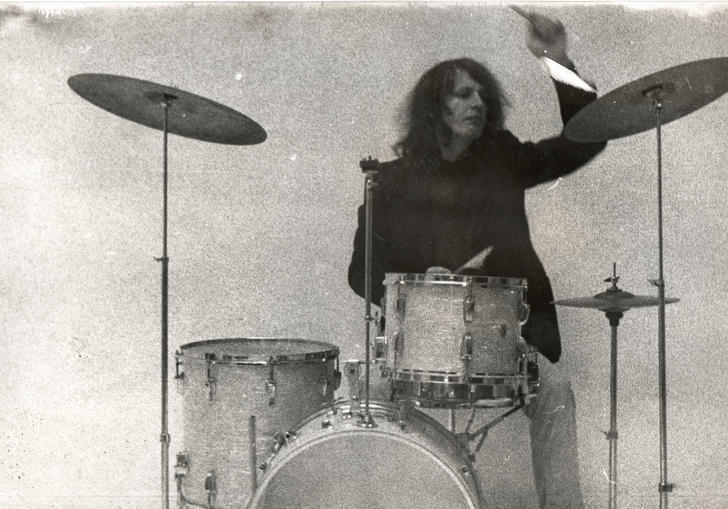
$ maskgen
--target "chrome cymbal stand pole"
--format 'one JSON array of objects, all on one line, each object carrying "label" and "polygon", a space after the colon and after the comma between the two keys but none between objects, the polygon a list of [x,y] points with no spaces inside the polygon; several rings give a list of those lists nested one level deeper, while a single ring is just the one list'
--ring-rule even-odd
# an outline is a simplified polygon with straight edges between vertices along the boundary
[{"label": "chrome cymbal stand pole", "polygon": [[623,315],[621,311],[609,311],[605,313],[609,320],[611,331],[610,378],[610,427],[606,437],[610,444],[609,457],[609,509],[617,509],[617,442],[618,438],[617,423],[617,333],[619,322]]},{"label": "chrome cymbal stand pole", "polygon": [[365,406],[361,424],[366,427],[371,427],[375,425],[369,409],[370,397],[370,359],[371,327],[375,320],[372,316],[371,310],[372,298],[372,250],[374,190],[376,184],[375,180],[379,167],[378,160],[370,158],[360,161],[360,167],[366,175],[365,180],[365,281],[365,363]]},{"label": "chrome cymbal stand pole", "polygon": [[168,432],[168,268],[169,260],[167,251],[168,197],[168,114],[174,97],[164,93],[163,99],[160,104],[164,111],[163,140],[163,226],[162,257],[155,259],[162,263],[161,288],[161,417],[161,432],[160,436],[161,448],[161,459],[162,505],[163,509],[169,509],[169,456],[170,436]]},{"label": "chrome cymbal stand pole", "polygon": [[658,342],[659,384],[660,443],[660,483],[658,488],[660,495],[660,509],[668,509],[668,495],[673,489],[674,485],[667,481],[667,440],[666,407],[666,364],[665,297],[663,233],[663,219],[661,137],[661,119],[662,103],[661,94],[664,85],[659,84],[642,92],[644,97],[651,101],[655,112],[657,144],[657,178],[658,212],[658,279],[650,282],[658,289],[659,304],[658,309]]},{"label": "chrome cymbal stand pole", "polygon": [[[609,322],[611,331],[610,356],[610,424],[609,431],[605,433],[606,437],[609,442],[609,486],[608,509],[617,509],[618,483],[617,444],[618,439],[617,422],[617,391],[618,387],[617,383],[618,345],[617,341],[618,333],[618,328],[620,320],[624,315],[624,309],[615,308],[605,310],[605,314]],[[616,293],[622,291],[617,287],[618,278],[616,268],[616,263],[613,263],[613,275],[604,282],[610,282],[612,286],[607,291]]]}]

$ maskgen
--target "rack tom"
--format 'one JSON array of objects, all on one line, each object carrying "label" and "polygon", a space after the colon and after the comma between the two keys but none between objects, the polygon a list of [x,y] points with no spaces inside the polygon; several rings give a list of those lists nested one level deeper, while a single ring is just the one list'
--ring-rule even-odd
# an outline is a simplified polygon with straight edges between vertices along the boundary
[{"label": "rack tom", "polygon": [[413,401],[420,406],[453,408],[474,406],[497,407],[515,406],[522,398],[529,398],[537,393],[538,371],[536,353],[529,350],[521,336],[521,328],[527,321],[529,308],[525,300],[527,285],[526,279],[500,277],[387,273],[385,280],[386,292],[384,308],[386,323],[386,333],[376,339],[375,356],[384,359],[386,369],[392,381],[394,399]]}]

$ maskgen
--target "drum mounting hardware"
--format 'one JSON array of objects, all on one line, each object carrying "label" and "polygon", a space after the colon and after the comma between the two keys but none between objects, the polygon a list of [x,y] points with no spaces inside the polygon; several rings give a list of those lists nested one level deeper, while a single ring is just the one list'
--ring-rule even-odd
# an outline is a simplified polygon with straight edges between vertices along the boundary
[{"label": "drum mounting hardware", "polygon": [[211,402],[214,399],[216,380],[212,375],[212,369],[215,363],[216,358],[215,354],[207,353],[205,355],[205,359],[207,366],[207,377],[206,381],[205,386],[208,390],[208,398]]}]

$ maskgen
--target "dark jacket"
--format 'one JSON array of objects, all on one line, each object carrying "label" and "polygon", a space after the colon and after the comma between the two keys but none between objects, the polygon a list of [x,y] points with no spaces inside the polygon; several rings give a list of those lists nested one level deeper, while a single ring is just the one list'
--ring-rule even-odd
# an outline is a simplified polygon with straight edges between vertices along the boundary
[{"label": "dark jacket", "polygon": [[[479,270],[470,274],[524,278],[528,281],[527,301],[531,308],[530,318],[523,330],[523,337],[552,362],[557,362],[561,353],[560,337],[550,282],[531,242],[524,200],[525,190],[570,173],[582,166],[604,148],[605,143],[585,144],[571,142],[561,135],[535,143],[521,142],[509,131],[503,130],[492,140],[477,143],[466,157],[455,162],[442,161],[433,168],[419,168],[401,158],[381,165],[375,189],[373,242],[372,299],[377,305],[386,291],[382,283],[385,273],[424,273],[431,266],[443,266],[453,271],[490,246],[492,250]],[[365,209],[363,204],[358,211],[358,224],[349,271],[349,284],[357,294],[364,297]],[[585,105],[597,96],[556,82],[564,124]]]}]

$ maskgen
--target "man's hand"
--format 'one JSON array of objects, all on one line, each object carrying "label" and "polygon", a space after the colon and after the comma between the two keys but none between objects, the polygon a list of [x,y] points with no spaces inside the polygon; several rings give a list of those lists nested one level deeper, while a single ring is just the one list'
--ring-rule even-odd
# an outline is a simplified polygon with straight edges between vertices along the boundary
[{"label": "man's hand", "polygon": [[533,12],[529,12],[514,6],[510,6],[513,10],[525,18],[529,23],[529,29],[527,39],[527,48],[537,57],[547,57],[564,66],[569,68],[570,60],[567,55],[567,36],[563,24],[557,19],[552,18]]},{"label": "man's hand", "polygon": [[432,266],[427,269],[426,274],[429,275],[445,275],[453,273],[447,268],[439,266]]},{"label": "man's hand", "polygon": [[432,266],[427,269],[425,277],[425,281],[427,282],[439,280],[441,276],[452,274],[452,272],[447,268],[439,266]]}]

